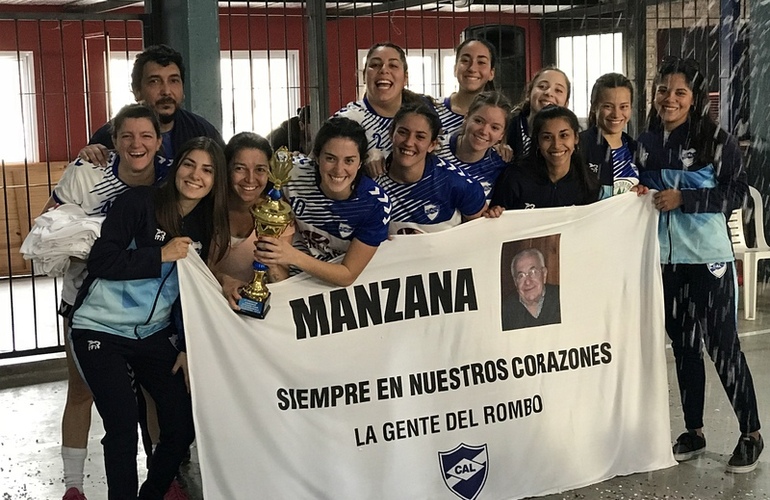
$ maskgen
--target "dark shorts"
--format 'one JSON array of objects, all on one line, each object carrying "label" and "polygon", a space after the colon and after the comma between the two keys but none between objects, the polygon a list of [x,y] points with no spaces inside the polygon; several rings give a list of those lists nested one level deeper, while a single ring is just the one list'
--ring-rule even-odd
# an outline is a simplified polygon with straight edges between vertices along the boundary
[{"label": "dark shorts", "polygon": [[57,312],[64,318],[69,320],[72,315],[74,306],[61,300],[59,308]]}]

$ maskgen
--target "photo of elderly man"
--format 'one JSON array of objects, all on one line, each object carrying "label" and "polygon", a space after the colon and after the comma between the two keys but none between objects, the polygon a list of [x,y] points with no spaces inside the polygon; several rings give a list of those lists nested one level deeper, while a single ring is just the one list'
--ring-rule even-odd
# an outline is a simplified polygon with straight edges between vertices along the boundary
[{"label": "photo of elderly man", "polygon": [[559,284],[548,284],[548,270],[543,253],[538,248],[526,248],[516,253],[511,262],[510,271],[516,289],[503,299],[502,314],[502,325],[504,331],[537,326],[561,323],[559,292]]}]

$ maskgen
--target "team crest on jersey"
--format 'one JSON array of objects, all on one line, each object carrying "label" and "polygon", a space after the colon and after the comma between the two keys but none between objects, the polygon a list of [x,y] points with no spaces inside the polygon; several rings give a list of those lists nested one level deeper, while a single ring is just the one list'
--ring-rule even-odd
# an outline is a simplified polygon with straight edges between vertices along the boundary
[{"label": "team crest on jersey", "polygon": [[680,158],[684,167],[687,168],[691,167],[695,161],[696,150],[691,148],[692,149],[682,150]]},{"label": "team crest on jersey", "polygon": [[340,235],[343,239],[347,239],[353,232],[353,228],[349,225],[344,223],[340,223],[338,228]]},{"label": "team crest on jersey", "polygon": [[437,205],[433,204],[428,204],[424,206],[424,210],[426,215],[428,219],[432,221],[435,220],[439,213],[439,208]]},{"label": "team crest on jersey", "polygon": [[727,264],[724,262],[717,262],[715,263],[711,263],[707,264],[708,269],[711,274],[717,278],[721,278],[725,273],[727,269]]},{"label": "team crest on jersey", "polygon": [[488,473],[488,460],[487,445],[473,446],[462,443],[452,450],[438,453],[442,477],[447,487],[456,495],[465,500],[475,500],[485,485]]},{"label": "team crest on jersey", "polygon": [[638,178],[619,178],[614,179],[613,188],[613,195],[623,194],[627,192],[632,188],[639,183]]},{"label": "team crest on jersey", "polygon": [[589,165],[589,168],[593,173],[598,174],[599,170],[599,164],[589,162],[588,167]]}]

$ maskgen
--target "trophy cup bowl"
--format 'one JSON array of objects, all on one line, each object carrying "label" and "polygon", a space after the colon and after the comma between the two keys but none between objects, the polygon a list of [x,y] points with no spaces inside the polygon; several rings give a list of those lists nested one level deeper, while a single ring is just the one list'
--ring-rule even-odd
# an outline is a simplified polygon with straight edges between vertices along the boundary
[{"label": "trophy cup bowl", "polygon": [[[268,199],[256,205],[251,211],[254,220],[255,230],[258,236],[280,237],[288,226],[292,224],[294,217],[289,203],[283,199],[280,188],[288,181],[293,166],[291,153],[284,147],[277,150],[270,161],[269,179],[273,182],[273,187],[268,193]],[[255,260],[253,264],[254,276],[252,281],[240,290],[241,298],[238,302],[241,314],[263,319],[269,310],[271,293],[267,286],[267,266]]]}]

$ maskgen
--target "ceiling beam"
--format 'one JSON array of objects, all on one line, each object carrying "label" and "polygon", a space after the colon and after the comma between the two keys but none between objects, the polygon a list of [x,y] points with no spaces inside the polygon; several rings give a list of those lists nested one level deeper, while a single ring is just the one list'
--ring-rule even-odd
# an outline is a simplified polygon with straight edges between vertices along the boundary
[{"label": "ceiling beam", "polygon": [[136,6],[143,7],[144,2],[135,0],[104,0],[96,2],[88,1],[83,1],[67,6],[65,12],[92,13],[105,13],[131,6]]},{"label": "ceiling beam", "polygon": [[428,6],[432,8],[451,3],[451,0],[443,0],[439,1],[433,0],[398,0],[396,1],[386,1],[377,5],[372,5],[365,7],[339,8],[329,9],[327,12],[327,18],[332,19],[340,17],[367,16],[406,9],[421,6]]}]

